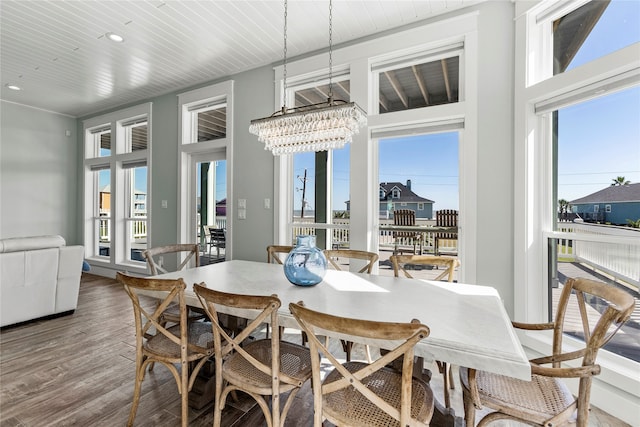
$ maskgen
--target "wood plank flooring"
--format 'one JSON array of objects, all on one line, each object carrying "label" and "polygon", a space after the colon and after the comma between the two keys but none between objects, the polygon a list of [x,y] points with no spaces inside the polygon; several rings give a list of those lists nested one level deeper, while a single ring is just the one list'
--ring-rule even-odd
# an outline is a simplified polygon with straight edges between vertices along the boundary
[{"label": "wood plank flooring", "polygon": [[[84,273],[81,284],[78,309],[71,315],[4,328],[0,333],[0,427],[79,426],[120,426],[126,424],[131,403],[133,390],[135,343],[132,310],[129,298],[115,280]],[[180,398],[173,378],[167,370],[158,365],[144,380],[135,426],[180,426]],[[255,403],[245,395],[240,394],[239,402],[229,402],[223,413],[222,425],[226,427],[265,426],[263,415]],[[310,387],[307,383],[297,397],[286,422],[287,427],[312,426],[313,405]],[[211,426],[213,419],[211,404],[199,410],[190,409],[189,426]],[[589,426],[626,427],[626,424],[594,408]],[[453,394],[453,404],[457,415],[463,415],[459,385]],[[436,396],[442,396],[440,375],[434,373],[432,383]],[[299,343],[299,331],[287,330],[286,338]],[[336,340],[335,349],[337,354],[343,355]],[[516,424],[496,423],[495,426],[510,426]],[[353,351],[360,352],[359,346],[355,346]]]}]

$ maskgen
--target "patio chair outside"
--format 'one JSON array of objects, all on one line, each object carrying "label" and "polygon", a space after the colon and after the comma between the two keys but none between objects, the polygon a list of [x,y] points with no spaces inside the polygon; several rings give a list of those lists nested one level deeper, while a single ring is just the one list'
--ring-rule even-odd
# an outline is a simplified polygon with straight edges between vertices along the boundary
[{"label": "patio chair outside", "polygon": [[[458,227],[458,210],[440,210],[436,212],[436,227]],[[436,232],[434,239],[434,254],[439,256],[441,252],[440,247],[442,242],[449,242],[449,247],[453,246],[452,242],[455,241],[455,246],[456,248],[455,253],[457,253],[457,243],[458,235],[457,230],[454,232]]]},{"label": "patio chair outside", "polygon": [[[409,241],[413,246],[413,253],[415,255],[418,244],[420,248],[420,255],[422,252],[422,233],[411,231],[393,231],[394,243],[394,254],[400,253],[402,251],[398,248],[406,242],[404,241]],[[415,226],[416,224],[415,211],[408,209],[400,209],[393,212],[394,225],[405,226]]]}]

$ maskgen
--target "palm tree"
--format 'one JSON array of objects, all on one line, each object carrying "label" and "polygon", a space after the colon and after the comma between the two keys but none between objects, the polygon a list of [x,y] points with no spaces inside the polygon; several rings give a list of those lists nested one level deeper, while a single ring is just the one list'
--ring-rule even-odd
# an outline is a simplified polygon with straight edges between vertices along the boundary
[{"label": "palm tree", "polygon": [[558,199],[559,211],[560,213],[564,213],[568,212],[569,208],[569,204],[570,205],[568,201],[564,199],[560,199],[559,201]]},{"label": "palm tree", "polygon": [[624,176],[619,176],[616,178],[611,180],[614,182],[610,185],[612,186],[616,186],[629,185],[630,183],[630,181],[626,180]]}]

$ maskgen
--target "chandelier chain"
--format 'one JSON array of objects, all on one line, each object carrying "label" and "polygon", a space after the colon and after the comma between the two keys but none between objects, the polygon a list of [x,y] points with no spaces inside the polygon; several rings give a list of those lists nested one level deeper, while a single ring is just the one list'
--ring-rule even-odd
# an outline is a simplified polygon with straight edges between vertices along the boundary
[{"label": "chandelier chain", "polygon": [[284,36],[284,43],[283,54],[284,58],[283,75],[283,86],[282,99],[283,111],[286,111],[287,84],[287,19],[288,15],[287,6],[287,0],[284,0],[284,28],[283,32]]},{"label": "chandelier chain", "polygon": [[329,3],[329,103],[332,103],[333,99],[332,86],[332,0],[330,0]]}]

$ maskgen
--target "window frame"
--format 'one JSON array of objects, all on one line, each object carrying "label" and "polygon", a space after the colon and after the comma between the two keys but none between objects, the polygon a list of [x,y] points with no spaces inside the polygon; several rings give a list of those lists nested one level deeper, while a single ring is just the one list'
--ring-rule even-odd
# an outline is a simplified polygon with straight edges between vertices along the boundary
[{"label": "window frame", "polygon": [[[178,118],[180,139],[177,145],[178,165],[178,222],[177,227],[178,241],[182,243],[188,243],[193,241],[191,230],[196,229],[197,219],[196,205],[191,203],[191,196],[196,193],[195,184],[195,169],[197,161],[205,158],[218,156],[223,153],[226,160],[227,200],[227,246],[225,250],[225,256],[227,260],[233,259],[233,218],[231,213],[235,211],[235,206],[233,194],[233,167],[234,103],[234,80],[226,81],[178,94]],[[212,104],[214,108],[222,105],[226,105],[226,137],[207,141],[197,142],[197,137],[193,140],[194,132],[197,136],[197,115],[188,110],[196,105]]]},{"label": "window frame", "polygon": [[[368,114],[368,123],[353,139],[351,150],[350,208],[351,218],[359,218],[349,223],[349,238],[351,247],[372,251],[378,251],[379,195],[377,142],[380,134],[399,135],[421,132],[428,133],[441,129],[464,128],[460,132],[459,168],[460,178],[459,256],[465,260],[460,271],[460,279],[469,282],[475,282],[477,258],[476,251],[477,221],[472,208],[477,202],[477,112],[478,12],[471,12],[335,50],[332,58],[336,68],[350,70],[351,99],[367,111],[379,111],[375,108],[378,100],[371,66],[402,57],[407,61],[413,56],[449,45],[464,45],[464,53],[460,58],[459,102],[381,114]],[[275,181],[274,186],[274,242],[285,245],[292,241],[291,228],[292,197],[290,193],[293,181],[292,161],[289,155],[274,156]],[[326,55],[317,55],[287,65],[287,77],[307,76],[326,71]],[[280,109],[283,80],[283,66],[274,67],[276,86],[273,109]]]},{"label": "window frame", "polygon": [[[130,179],[127,172],[134,165],[147,165],[147,215],[146,220],[148,226],[151,215],[150,204],[151,184],[151,151],[152,103],[146,103],[91,118],[83,121],[84,173],[84,218],[83,237],[86,259],[94,266],[111,270],[124,269],[139,273],[146,272],[146,262],[131,260],[130,245],[128,234],[130,218],[128,212],[130,203],[129,196],[134,197],[129,190]],[[96,232],[100,225],[96,223],[99,206],[99,182],[95,172],[99,169],[110,169],[110,252],[109,257],[99,256]],[[125,127],[133,120],[139,120],[146,117],[147,127],[147,149],[132,151],[127,146]],[[100,147],[96,145],[91,132],[100,127],[109,128],[111,133],[111,152],[109,156],[100,156]],[[147,248],[151,237],[147,225]]]},{"label": "window frame", "polygon": [[[553,230],[555,208],[552,195],[554,166],[550,114],[544,114],[545,110],[549,111],[598,96],[602,93],[640,85],[640,60],[637,56],[638,43],[601,57],[560,74],[553,76],[551,62],[552,55],[551,24],[553,20],[584,4],[586,0],[570,1],[515,3],[516,31],[514,90],[515,103],[514,120],[514,212],[523,212],[514,219],[514,275],[519,285],[514,288],[514,320],[525,322],[546,322],[548,318],[548,238],[575,238]],[[637,400],[640,396],[640,382],[637,378],[638,363],[602,350],[598,357],[603,372],[594,382],[592,402],[605,410],[620,412],[623,399],[617,394],[611,395],[610,388],[629,391]],[[534,354],[547,354],[552,337],[537,333],[517,331],[521,342]],[[566,337],[564,342],[568,350],[572,345],[572,338]],[[569,383],[570,387],[575,391],[575,384]],[[635,405],[632,401],[626,400],[628,405]],[[631,413],[631,406],[624,408]],[[540,58],[549,58],[546,62]]]}]

